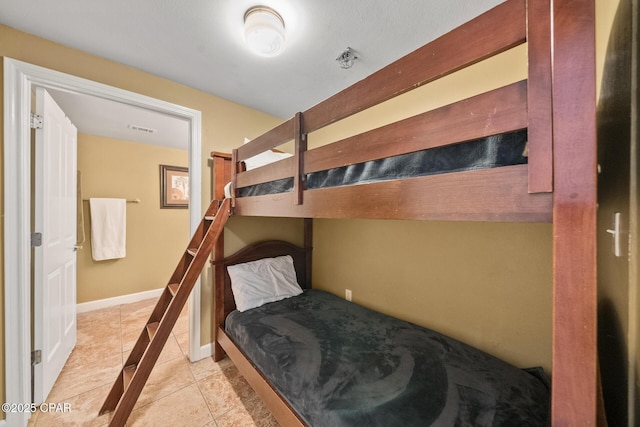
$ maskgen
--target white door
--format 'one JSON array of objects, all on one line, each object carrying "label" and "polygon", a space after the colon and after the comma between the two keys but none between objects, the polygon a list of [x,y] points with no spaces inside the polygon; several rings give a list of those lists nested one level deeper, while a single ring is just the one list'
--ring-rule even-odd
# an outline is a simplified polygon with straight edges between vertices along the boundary
[{"label": "white door", "polygon": [[34,365],[34,402],[38,404],[45,401],[54,383],[76,343],[76,257],[77,150],[77,130],[45,89],[36,88],[36,114],[42,117],[43,127],[35,131],[35,170],[34,231],[42,234],[42,244],[34,248],[34,350],[41,350],[41,363]]}]

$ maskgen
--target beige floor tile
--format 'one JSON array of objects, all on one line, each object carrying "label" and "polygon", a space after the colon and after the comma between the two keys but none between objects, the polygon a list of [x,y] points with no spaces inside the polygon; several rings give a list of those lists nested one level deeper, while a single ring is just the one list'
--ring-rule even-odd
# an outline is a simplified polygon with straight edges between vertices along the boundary
[{"label": "beige floor tile", "polygon": [[76,361],[76,359],[99,359],[111,355],[121,355],[122,351],[121,342],[119,337],[106,336],[102,339],[82,342],[83,343],[77,343],[74,349],[76,350],[76,355],[70,355],[71,360],[70,362],[75,364],[80,362]]},{"label": "beige floor tile", "polygon": [[159,364],[178,358],[185,359],[186,357],[182,352],[175,337],[172,335],[170,335],[166,342],[164,347],[156,363]]},{"label": "beige floor tile", "polygon": [[[130,313],[123,317],[122,322],[122,351],[127,352],[127,353],[132,349],[148,321],[154,306],[145,308],[143,307],[132,313]],[[184,325],[179,325],[182,320],[179,317],[172,332],[176,334],[176,328],[182,329]],[[188,317],[186,317],[186,324],[187,341],[188,339]]]},{"label": "beige floor tile", "polygon": [[275,419],[267,409],[260,402],[250,407],[246,407],[242,405],[233,408],[224,414],[216,418],[217,427],[248,427],[252,426],[259,427],[278,427],[279,425]]},{"label": "beige floor tile", "polygon": [[243,407],[252,418],[254,420],[256,420],[256,425],[262,427],[278,427],[278,423],[269,410],[258,396],[252,392],[250,396],[243,401]]},{"label": "beige floor tile", "polygon": [[[90,357],[98,356],[101,354],[108,354],[121,351],[121,332],[120,309],[115,310],[113,309],[107,309],[97,310],[96,312],[82,313],[78,314],[76,349],[88,352]],[[90,317],[91,313],[96,313],[95,317]]]},{"label": "beige floor tile", "polygon": [[120,357],[121,355],[119,340],[107,337],[102,341],[81,345],[77,344],[74,348],[65,365],[65,368],[75,370],[80,369],[88,363],[106,358],[111,361],[110,357]]},{"label": "beige floor tile", "polygon": [[251,427],[256,426],[255,420],[241,407],[239,406],[233,408],[215,419],[218,427]]},{"label": "beige floor tile", "polygon": [[36,425],[37,419],[39,415],[39,412],[35,412],[33,413],[32,413],[28,421],[27,427],[35,427]]},{"label": "beige floor tile", "polygon": [[189,329],[189,322],[188,313],[185,305],[185,307],[178,318],[175,325],[174,324],[173,333],[176,334],[188,333]]},{"label": "beige floor tile", "polygon": [[236,407],[243,406],[243,401],[249,399],[254,392],[249,385],[239,374],[234,365],[209,376],[197,383],[210,409],[212,414],[216,420],[221,416]]},{"label": "beige floor tile", "polygon": [[[156,361],[156,365],[175,359],[180,358],[184,358],[186,357],[182,352],[174,336],[170,335],[165,344],[161,353]],[[123,351],[122,358],[126,361],[133,347],[134,342],[131,348]]]},{"label": "beige floor tile", "polygon": [[121,335],[122,351],[128,353],[133,347],[143,331],[147,323],[148,317],[143,319],[134,319],[123,322],[122,330]]},{"label": "beige floor tile", "polygon": [[223,369],[222,371],[226,379],[233,388],[235,392],[244,404],[245,403],[254,397],[255,393],[249,384],[245,379],[239,372],[235,366],[236,365],[231,364],[228,368]]},{"label": "beige floor tile", "polygon": [[241,405],[241,400],[235,392],[231,384],[224,380],[224,376],[221,374],[209,376],[205,379],[197,383],[206,401],[213,416],[216,420],[223,415],[235,407]]},{"label": "beige floor tile", "polygon": [[173,335],[174,335],[182,352],[185,356],[188,356],[189,348],[189,336],[188,332],[184,333],[176,334],[175,331]]},{"label": "beige floor tile", "polygon": [[187,387],[161,399],[155,401],[134,411],[131,415],[127,423],[128,427],[145,426],[197,427],[209,424],[213,419],[204,399],[202,397],[196,384]]},{"label": "beige floor tile", "polygon": [[136,408],[146,405],[153,401],[163,398],[177,391],[195,383],[188,366],[189,362],[186,358],[177,358],[164,363],[156,364],[152,371],[140,396],[137,403]]},{"label": "beige floor tile", "polygon": [[132,340],[135,342],[150,316],[158,300],[157,298],[152,298],[121,306],[121,321],[123,337],[123,343]]},{"label": "beige floor tile", "polygon": [[117,325],[119,329],[120,319],[120,306],[116,306],[82,313],[78,313],[77,318],[78,329],[89,328],[96,325],[105,324]]},{"label": "beige floor tile", "polygon": [[159,298],[150,298],[147,299],[127,304],[121,306],[121,315],[123,320],[133,318],[148,318],[156,304]]},{"label": "beige floor tile", "polygon": [[190,364],[189,366],[194,377],[197,382],[209,376],[214,374],[219,373],[223,370],[233,365],[233,364],[229,358],[225,358],[219,362],[214,362],[211,357],[206,357],[199,361]]},{"label": "beige floor tile", "polygon": [[66,364],[47,398],[47,402],[61,402],[69,398],[105,385],[111,385],[122,368],[122,360],[120,354],[114,354],[112,355],[105,355],[100,358],[74,358],[73,362]]},{"label": "beige floor tile", "polygon": [[105,426],[110,422],[111,414],[97,415],[111,387],[110,385],[101,387],[68,399],[63,402],[55,402],[58,403],[68,403],[70,406],[70,412],[40,412],[37,417],[35,427],[72,426],[85,426],[90,427]]}]

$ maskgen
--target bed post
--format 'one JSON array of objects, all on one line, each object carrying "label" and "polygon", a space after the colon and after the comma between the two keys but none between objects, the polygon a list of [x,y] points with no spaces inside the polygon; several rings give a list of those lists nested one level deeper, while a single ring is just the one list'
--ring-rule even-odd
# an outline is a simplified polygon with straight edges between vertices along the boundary
[{"label": "bed post", "polygon": [[[221,360],[225,355],[224,351],[218,342],[217,337],[218,332],[217,327],[224,317],[224,287],[215,285],[224,282],[224,269],[214,263],[224,259],[224,230],[213,247],[212,260],[214,264],[212,269],[213,279],[213,306],[211,322],[213,338],[213,359],[217,361]],[[225,184],[230,181],[232,166],[233,168],[232,155],[218,152],[212,152],[212,199],[221,201],[225,198],[224,189]]]},{"label": "bed post", "polygon": [[231,156],[230,154],[215,151],[211,152],[212,162],[212,179],[211,183],[212,191],[212,200],[222,200],[225,198],[224,189],[225,184],[230,181],[231,171]]},{"label": "bed post", "polygon": [[554,284],[553,307],[553,362],[552,426],[594,426],[596,421],[597,350],[596,341],[597,298],[596,261],[596,180],[595,71],[595,0],[553,0],[553,87],[554,185],[553,232]]},{"label": "bed post", "polygon": [[224,269],[217,263],[224,258],[224,229],[214,248],[212,261],[213,275],[213,304],[211,324],[213,339],[213,347],[212,354],[213,360],[217,362],[224,358],[225,353],[218,341],[218,326],[224,321],[224,286],[220,285],[224,280]]},{"label": "bed post", "polygon": [[304,248],[306,252],[306,279],[307,283],[305,284],[307,289],[312,288],[312,260],[313,238],[313,218],[304,218]]},{"label": "bed post", "polygon": [[295,157],[296,161],[294,165],[294,187],[293,191],[296,205],[300,205],[303,203],[304,181],[304,158],[307,147],[307,141],[306,136],[303,131],[302,113],[298,112],[293,119],[295,148]]},{"label": "bed post", "polygon": [[527,97],[529,117],[528,132],[528,185],[529,193],[549,192],[553,191],[553,147],[551,73],[551,11],[550,0],[527,0],[527,34],[529,65],[527,84]]}]

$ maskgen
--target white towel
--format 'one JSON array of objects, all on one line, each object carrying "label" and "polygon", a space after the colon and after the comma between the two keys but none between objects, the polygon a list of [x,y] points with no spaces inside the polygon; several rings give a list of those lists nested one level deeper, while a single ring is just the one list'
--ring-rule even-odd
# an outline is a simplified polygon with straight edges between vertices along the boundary
[{"label": "white towel", "polygon": [[91,232],[92,256],[95,261],[124,258],[126,254],[126,199],[94,198],[90,198]]}]

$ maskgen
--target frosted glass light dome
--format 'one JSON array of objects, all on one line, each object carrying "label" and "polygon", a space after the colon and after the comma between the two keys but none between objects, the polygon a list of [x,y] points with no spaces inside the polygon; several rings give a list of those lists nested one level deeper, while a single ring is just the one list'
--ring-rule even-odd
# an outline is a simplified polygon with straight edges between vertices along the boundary
[{"label": "frosted glass light dome", "polygon": [[281,53],[285,45],[285,30],[283,18],[277,12],[270,8],[265,6],[258,6],[250,9],[245,13],[244,20],[244,37],[247,45],[256,55],[267,57],[272,57]]}]

